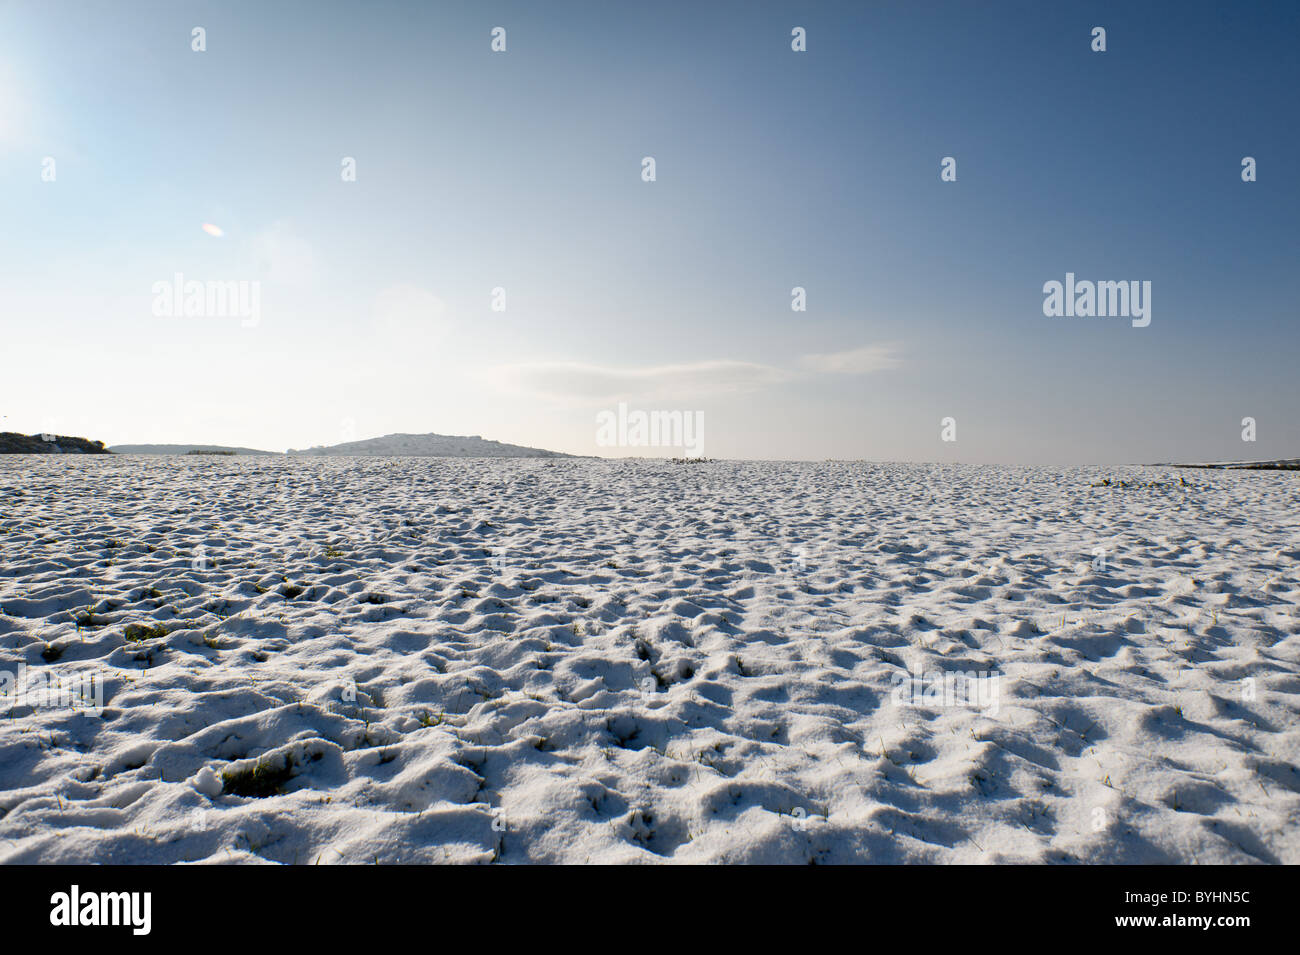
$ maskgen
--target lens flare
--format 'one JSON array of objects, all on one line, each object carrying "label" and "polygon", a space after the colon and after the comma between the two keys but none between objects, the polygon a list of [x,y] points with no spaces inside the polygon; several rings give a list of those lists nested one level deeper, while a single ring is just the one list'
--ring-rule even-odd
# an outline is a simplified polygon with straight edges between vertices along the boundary
[{"label": "lens flare", "polygon": [[203,231],[212,236],[220,238],[224,236],[224,231],[219,226],[209,223],[204,223],[201,227]]}]

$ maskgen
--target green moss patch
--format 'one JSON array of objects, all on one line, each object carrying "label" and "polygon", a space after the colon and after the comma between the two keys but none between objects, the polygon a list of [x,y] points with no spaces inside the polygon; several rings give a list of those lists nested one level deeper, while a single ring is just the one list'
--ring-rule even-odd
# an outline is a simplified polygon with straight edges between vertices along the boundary
[{"label": "green moss patch", "polygon": [[286,757],[280,766],[261,761],[246,769],[222,772],[223,795],[263,798],[278,794],[294,775],[294,764],[292,759]]}]

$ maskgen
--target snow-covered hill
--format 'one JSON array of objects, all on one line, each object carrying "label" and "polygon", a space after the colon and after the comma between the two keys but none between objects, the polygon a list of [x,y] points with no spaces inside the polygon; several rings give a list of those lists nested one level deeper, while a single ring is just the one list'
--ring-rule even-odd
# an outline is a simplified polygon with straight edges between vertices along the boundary
[{"label": "snow-covered hill", "polygon": [[559,452],[507,444],[484,439],[479,436],[452,436],[430,433],[426,434],[393,434],[326,447],[315,447],[304,450],[289,450],[290,455],[333,456],[421,456],[466,458],[471,457],[518,458],[529,457],[573,457]]}]

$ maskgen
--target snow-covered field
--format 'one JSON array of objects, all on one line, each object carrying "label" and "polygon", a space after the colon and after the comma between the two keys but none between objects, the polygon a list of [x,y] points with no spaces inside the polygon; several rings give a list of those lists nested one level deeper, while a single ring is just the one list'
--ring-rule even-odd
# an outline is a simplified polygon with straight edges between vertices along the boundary
[{"label": "snow-covered field", "polygon": [[[897,465],[493,460],[3,457],[0,461],[0,861],[9,862],[951,862],[1300,862],[1300,480],[1295,473]],[[49,691],[50,674],[86,693],[76,708]]]}]

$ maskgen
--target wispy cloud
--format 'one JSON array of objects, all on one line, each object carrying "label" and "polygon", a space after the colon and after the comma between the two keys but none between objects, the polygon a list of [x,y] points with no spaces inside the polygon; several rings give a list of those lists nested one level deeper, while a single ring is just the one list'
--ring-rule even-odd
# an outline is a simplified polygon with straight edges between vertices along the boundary
[{"label": "wispy cloud", "polygon": [[669,365],[634,367],[619,367],[577,362],[541,362],[512,364],[494,369],[494,378],[519,390],[558,397],[592,399],[743,393],[793,381],[810,373],[864,374],[896,367],[901,363],[892,346],[869,346],[836,353],[808,355],[799,360],[799,370],[789,370],[766,364],[724,359]]},{"label": "wispy cloud", "polygon": [[890,345],[873,345],[838,352],[804,355],[800,361],[801,365],[808,370],[821,373],[844,374],[866,374],[898,367],[901,363],[897,347]]},{"label": "wispy cloud", "polygon": [[789,378],[788,373],[768,365],[730,360],[712,360],[693,363],[632,368],[622,368],[574,362],[525,363],[501,367],[497,371],[507,384],[529,391],[563,397],[599,398],[643,396],[658,394],[697,394],[741,392],[781,382]]}]

